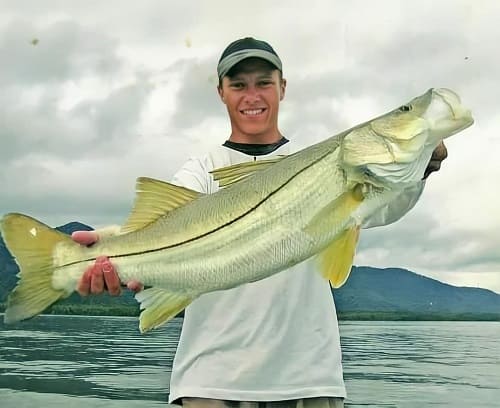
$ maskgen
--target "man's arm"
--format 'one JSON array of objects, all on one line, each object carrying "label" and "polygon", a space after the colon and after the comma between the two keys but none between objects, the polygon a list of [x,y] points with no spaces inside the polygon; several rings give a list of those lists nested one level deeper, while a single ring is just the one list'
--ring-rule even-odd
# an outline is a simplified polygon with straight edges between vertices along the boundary
[{"label": "man's arm", "polygon": [[423,191],[425,185],[425,181],[431,173],[438,171],[440,169],[442,161],[446,159],[448,154],[446,147],[442,141],[436,148],[433,153],[424,174],[423,180],[413,186],[406,189],[390,204],[380,210],[373,216],[363,223],[363,228],[369,228],[386,225],[390,224],[398,220],[415,206]]}]

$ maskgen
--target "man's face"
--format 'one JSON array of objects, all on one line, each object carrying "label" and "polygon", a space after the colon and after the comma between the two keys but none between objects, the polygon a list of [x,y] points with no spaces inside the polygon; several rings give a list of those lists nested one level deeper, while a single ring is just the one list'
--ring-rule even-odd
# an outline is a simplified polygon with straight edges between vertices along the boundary
[{"label": "man's face", "polygon": [[224,77],[218,91],[222,101],[226,105],[230,119],[232,128],[231,140],[244,143],[269,143],[276,142],[281,136],[278,130],[278,118],[279,104],[285,93],[286,81],[281,78],[279,71],[263,60],[256,58],[250,58],[237,64],[229,75]]}]

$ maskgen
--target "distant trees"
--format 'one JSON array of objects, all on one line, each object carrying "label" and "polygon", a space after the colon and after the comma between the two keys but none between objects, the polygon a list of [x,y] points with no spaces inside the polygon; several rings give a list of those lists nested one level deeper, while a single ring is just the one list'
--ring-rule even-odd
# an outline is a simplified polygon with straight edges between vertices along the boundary
[{"label": "distant trees", "polygon": [[[500,321],[500,313],[445,313],[390,311],[339,311],[338,316],[339,320],[350,321],[435,321]],[[140,309],[138,304],[131,305],[117,304],[71,304],[61,303],[52,306],[43,313],[46,314],[75,315],[100,316],[127,316],[134,317],[140,315]],[[0,303],[0,313],[4,312],[6,307],[6,303]]]}]

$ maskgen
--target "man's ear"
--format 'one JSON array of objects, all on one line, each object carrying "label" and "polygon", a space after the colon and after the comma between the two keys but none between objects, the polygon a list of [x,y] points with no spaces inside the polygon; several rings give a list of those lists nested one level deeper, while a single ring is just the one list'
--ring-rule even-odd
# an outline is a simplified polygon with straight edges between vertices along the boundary
[{"label": "man's ear", "polygon": [[221,86],[219,84],[217,87],[217,91],[222,102],[225,104],[225,102],[223,90]]},{"label": "man's ear", "polygon": [[286,83],[287,85],[286,79],[283,78],[281,81],[280,86],[280,101],[284,99],[286,88]]}]

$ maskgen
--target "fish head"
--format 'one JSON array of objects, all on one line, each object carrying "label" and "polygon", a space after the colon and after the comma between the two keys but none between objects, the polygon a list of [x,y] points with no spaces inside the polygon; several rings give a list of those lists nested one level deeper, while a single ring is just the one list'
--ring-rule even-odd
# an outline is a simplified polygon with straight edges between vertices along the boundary
[{"label": "fish head", "polygon": [[449,89],[441,88],[431,88],[426,92],[388,113],[354,128],[346,134],[342,142],[343,162],[346,168],[359,179],[361,174],[366,182],[371,178],[374,184],[390,184],[413,183],[422,179],[426,168],[430,160],[432,153],[442,140],[472,125],[474,121],[470,111],[463,106],[458,95]]}]

